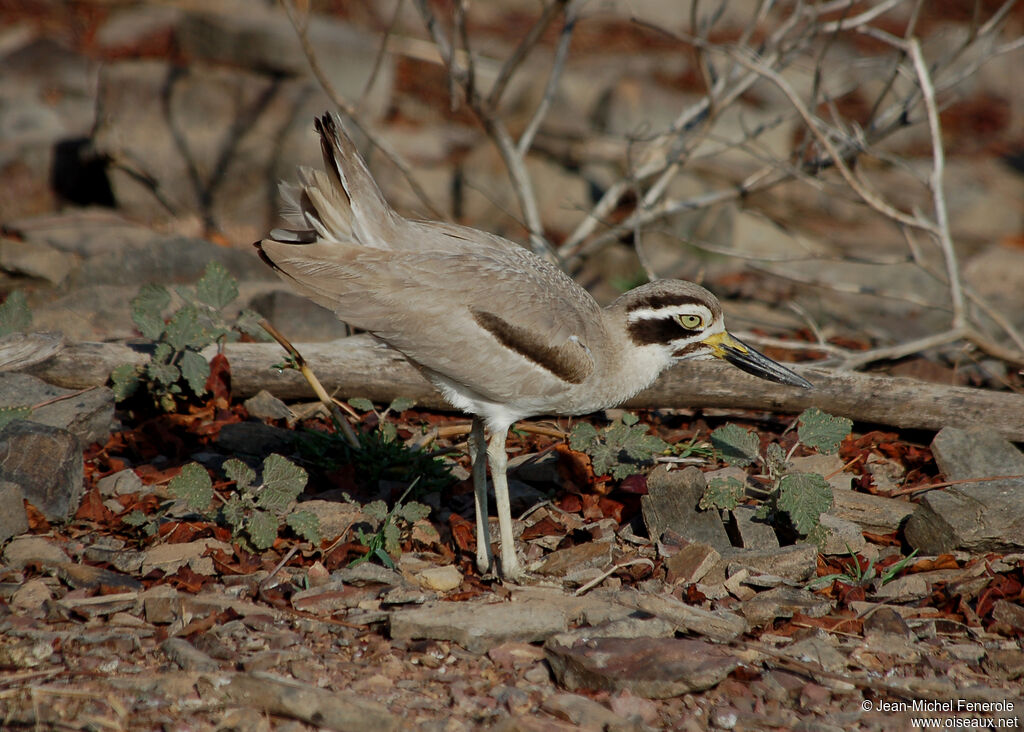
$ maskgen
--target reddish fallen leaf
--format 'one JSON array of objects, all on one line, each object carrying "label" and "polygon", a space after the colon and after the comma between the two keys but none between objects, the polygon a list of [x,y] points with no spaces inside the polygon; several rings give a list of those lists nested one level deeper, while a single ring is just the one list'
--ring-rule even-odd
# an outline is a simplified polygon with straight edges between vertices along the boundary
[{"label": "reddish fallen leaf", "polygon": [[50,530],[50,524],[44,515],[32,504],[28,500],[23,501],[28,519],[29,529],[34,533],[45,532]]},{"label": "reddish fallen leaf", "polygon": [[566,532],[566,527],[550,517],[545,517],[531,526],[526,527],[523,532],[521,539],[525,541],[547,536],[557,536]]},{"label": "reddish fallen leaf", "polygon": [[589,494],[582,495],[583,506],[582,515],[585,520],[596,521],[605,517],[602,508],[600,504],[601,496]]},{"label": "reddish fallen leaf", "polygon": [[597,476],[594,471],[590,457],[584,453],[573,450],[565,443],[555,444],[554,450],[558,456],[558,472],[571,491],[573,487],[582,492],[585,488],[602,495],[608,493],[610,480],[607,476]]},{"label": "reddish fallen leaf", "polygon": [[103,505],[103,499],[98,490],[94,488],[86,493],[81,502],[78,509],[75,514],[75,519],[78,520],[90,521],[101,524],[106,524],[112,522],[114,518],[114,514]]},{"label": "reddish fallen leaf", "polygon": [[644,474],[634,474],[623,479],[618,486],[618,490],[628,493],[638,495],[647,495],[648,491],[647,486],[647,476]]},{"label": "reddish fallen leaf", "polygon": [[227,357],[218,352],[210,361],[210,372],[206,384],[206,390],[212,394],[211,402],[219,409],[228,409],[231,401],[231,370]]},{"label": "reddish fallen leaf", "polygon": [[449,525],[453,541],[455,545],[460,551],[471,552],[475,552],[476,547],[475,528],[473,524],[458,514],[452,513],[449,518]]},{"label": "reddish fallen leaf", "polygon": [[163,583],[194,594],[199,592],[205,585],[213,582],[213,577],[198,574],[192,570],[185,564],[173,574],[165,577]]},{"label": "reddish fallen leaf", "polygon": [[200,618],[194,619],[183,627],[181,631],[177,634],[180,637],[189,637],[206,632],[210,630],[221,622],[218,612],[210,612],[207,616]]},{"label": "reddish fallen leaf", "polygon": [[605,497],[600,497],[598,504],[602,517],[614,519],[617,523],[621,523],[624,508],[624,504],[616,500]]},{"label": "reddish fallen leaf", "polygon": [[583,508],[583,504],[581,496],[575,493],[568,493],[561,497],[556,504],[559,509],[567,513],[577,513],[581,512]]},{"label": "reddish fallen leaf", "polygon": [[213,535],[216,524],[206,521],[197,521],[191,522],[177,521],[162,524],[158,530],[158,534],[168,543],[187,543],[195,540]]}]

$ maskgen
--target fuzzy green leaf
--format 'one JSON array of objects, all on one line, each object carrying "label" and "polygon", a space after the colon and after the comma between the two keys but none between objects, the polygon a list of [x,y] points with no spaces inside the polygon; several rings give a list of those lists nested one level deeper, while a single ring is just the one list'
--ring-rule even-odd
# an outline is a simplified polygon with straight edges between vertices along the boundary
[{"label": "fuzzy green leaf", "polygon": [[238,289],[236,280],[223,265],[215,261],[210,261],[203,275],[196,284],[196,294],[199,300],[208,305],[219,310],[234,301],[238,295]]},{"label": "fuzzy green leaf", "polygon": [[621,421],[623,425],[630,426],[635,425],[639,421],[639,417],[634,413],[626,412],[621,415]]},{"label": "fuzzy green leaf", "polygon": [[388,555],[398,555],[401,553],[400,548],[400,539],[401,533],[398,527],[393,522],[389,521],[382,527],[384,542],[384,549]]},{"label": "fuzzy green leaf", "polygon": [[707,484],[699,503],[699,507],[704,510],[715,508],[731,510],[736,507],[745,496],[745,485],[735,477],[715,477]]},{"label": "fuzzy green leaf", "polygon": [[569,434],[569,444],[572,449],[581,452],[585,452],[595,443],[600,439],[597,430],[589,422],[578,422]]},{"label": "fuzzy green leaf", "polygon": [[192,391],[197,396],[201,396],[207,392],[206,383],[210,373],[209,364],[199,352],[187,349],[183,354],[180,364],[181,373]]},{"label": "fuzzy green leaf", "polygon": [[32,317],[24,293],[18,289],[10,292],[0,307],[0,336],[4,336],[18,332],[27,332],[31,325]]},{"label": "fuzzy green leaf", "polygon": [[388,508],[386,503],[382,500],[375,500],[363,506],[361,511],[368,517],[377,521],[383,521],[388,515]]},{"label": "fuzzy green leaf", "polygon": [[176,498],[184,500],[189,508],[196,511],[205,511],[208,507],[213,498],[212,482],[205,468],[197,463],[189,463],[171,480],[168,487],[170,495]]},{"label": "fuzzy green leaf", "polygon": [[842,441],[850,434],[853,424],[851,420],[843,417],[837,417],[824,412],[817,408],[812,407],[805,410],[799,417],[798,437],[803,444],[825,454],[832,454],[837,452]]},{"label": "fuzzy green leaf", "polygon": [[418,520],[425,518],[430,514],[430,507],[415,501],[410,502],[400,506],[396,509],[396,514],[411,524]]},{"label": "fuzzy green leaf", "polygon": [[391,402],[388,407],[389,410],[396,413],[400,413],[415,406],[415,400],[405,397],[398,397]]},{"label": "fuzzy green leaf", "polygon": [[120,402],[130,397],[136,392],[141,383],[139,369],[133,364],[121,364],[113,369],[111,376],[112,388],[116,401]]},{"label": "fuzzy green leaf", "polygon": [[711,441],[715,449],[721,454],[722,458],[728,465],[743,467],[749,465],[757,460],[760,445],[758,437],[755,433],[733,424],[728,424],[714,430],[711,434]]},{"label": "fuzzy green leaf", "polygon": [[651,462],[655,456],[669,450],[670,446],[658,437],[647,434],[648,426],[640,424],[628,425],[618,420],[599,433],[590,423],[578,423],[570,435],[569,441],[572,448],[587,453],[591,458],[595,473],[601,475],[609,475],[615,479],[621,479],[642,471],[642,464]]},{"label": "fuzzy green leaf", "polygon": [[300,510],[289,514],[285,519],[288,526],[298,535],[315,545],[319,543],[321,539],[319,517],[310,511],[306,510]]},{"label": "fuzzy green leaf", "polygon": [[213,338],[201,322],[197,308],[191,305],[185,305],[173,314],[165,327],[166,342],[176,351],[183,351],[188,348],[200,349],[213,342]]},{"label": "fuzzy green leaf", "polygon": [[369,399],[358,397],[347,400],[349,405],[354,409],[361,411],[373,411],[374,407],[373,403]]},{"label": "fuzzy green leaf", "polygon": [[121,518],[122,522],[130,526],[137,527],[141,526],[149,520],[149,517],[141,511],[136,509]]},{"label": "fuzzy green leaf", "polygon": [[273,511],[279,515],[289,508],[303,490],[308,480],[308,475],[304,469],[295,465],[280,455],[273,454],[264,459],[262,480],[264,485],[257,502],[261,507]]},{"label": "fuzzy green leaf", "polygon": [[243,309],[239,315],[235,323],[235,328],[258,341],[269,341],[273,339],[259,323],[264,317],[253,310],[247,309]]},{"label": "fuzzy green leaf", "polygon": [[222,468],[227,478],[235,482],[238,490],[243,493],[256,481],[256,472],[245,463],[235,457],[224,461]]},{"label": "fuzzy green leaf", "polygon": [[174,365],[157,361],[151,361],[146,367],[146,373],[150,380],[158,384],[169,385],[174,384],[181,375],[179,369]]},{"label": "fuzzy green leaf", "polygon": [[786,454],[782,447],[778,444],[773,442],[767,446],[765,454],[765,462],[771,475],[776,476],[785,473],[789,466],[789,464],[786,459]]},{"label": "fuzzy green leaf", "polygon": [[25,406],[15,406],[11,407],[4,407],[0,408],[0,430],[11,422],[21,419],[27,419],[31,416],[33,411],[31,407]]},{"label": "fuzzy green leaf", "polygon": [[266,511],[255,510],[246,524],[246,531],[251,539],[254,547],[260,550],[264,550],[272,547],[278,535],[279,520],[276,516]]},{"label": "fuzzy green leaf", "polygon": [[832,489],[822,476],[814,473],[795,473],[784,476],[779,482],[778,508],[788,514],[795,529],[803,536],[808,535],[820,521],[821,514],[828,511],[833,505],[833,496]]},{"label": "fuzzy green leaf", "polygon": [[222,507],[221,512],[224,519],[231,527],[233,534],[238,534],[241,530],[250,507],[245,500],[237,495],[232,495]]},{"label": "fuzzy green leaf", "polygon": [[163,332],[165,327],[162,315],[163,310],[170,304],[170,295],[165,287],[154,284],[146,284],[141,289],[139,293],[131,302],[131,317],[144,337],[151,340],[158,340]]}]

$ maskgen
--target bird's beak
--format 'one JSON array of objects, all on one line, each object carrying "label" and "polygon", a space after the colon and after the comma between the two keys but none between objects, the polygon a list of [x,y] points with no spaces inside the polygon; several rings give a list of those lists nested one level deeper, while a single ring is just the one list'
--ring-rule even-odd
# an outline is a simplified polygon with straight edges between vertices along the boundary
[{"label": "bird's beak", "polygon": [[725,331],[707,337],[702,343],[711,347],[714,356],[725,360],[742,370],[757,377],[783,384],[805,388],[813,388],[812,384],[802,377],[762,354]]}]

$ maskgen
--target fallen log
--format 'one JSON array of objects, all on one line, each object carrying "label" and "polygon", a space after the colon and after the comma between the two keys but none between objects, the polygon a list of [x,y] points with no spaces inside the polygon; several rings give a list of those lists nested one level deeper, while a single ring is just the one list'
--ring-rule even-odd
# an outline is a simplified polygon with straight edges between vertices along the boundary
[{"label": "fallen log", "polygon": [[[943,385],[909,379],[821,369],[806,365],[794,365],[793,369],[816,385],[813,391],[783,386],[754,378],[726,364],[714,362],[692,362],[667,371],[655,384],[623,405],[628,408],[732,408],[797,413],[811,406],[858,421],[898,427],[937,430],[945,426],[985,426],[1014,441],[1024,441],[1024,394]],[[424,407],[451,408],[425,378],[397,352],[363,334],[332,342],[298,345],[299,350],[329,392],[340,398],[363,397],[382,403],[403,395]],[[144,363],[147,357],[141,350],[123,343],[66,343],[53,357],[24,369],[51,383],[70,388],[83,388],[107,383],[111,369],[123,363]],[[233,394],[245,398],[264,388],[282,399],[312,399],[312,390],[297,371],[275,367],[284,360],[284,351],[275,343],[238,343],[225,345],[224,352],[231,365]],[[209,357],[215,352],[212,348],[203,353]]]}]

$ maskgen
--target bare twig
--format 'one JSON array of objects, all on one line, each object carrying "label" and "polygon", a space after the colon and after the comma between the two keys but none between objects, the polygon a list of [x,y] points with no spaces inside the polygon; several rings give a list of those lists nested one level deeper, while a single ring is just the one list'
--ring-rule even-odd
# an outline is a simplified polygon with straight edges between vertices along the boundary
[{"label": "bare twig", "polygon": [[359,449],[360,443],[357,435],[319,380],[295,346],[266,319],[259,320],[260,326],[280,344],[294,361],[297,368],[312,388],[321,402],[328,410],[337,428],[341,430],[347,442],[354,448]]},{"label": "bare twig", "polygon": [[336,90],[321,66],[308,35],[308,16],[300,17],[293,0],[280,0],[295,30],[311,70],[326,95],[351,124],[355,126],[368,140],[372,145],[381,151],[402,174],[417,197],[434,218],[445,218],[413,176],[410,167],[399,154],[370,131],[369,127],[364,123],[356,108]]}]

